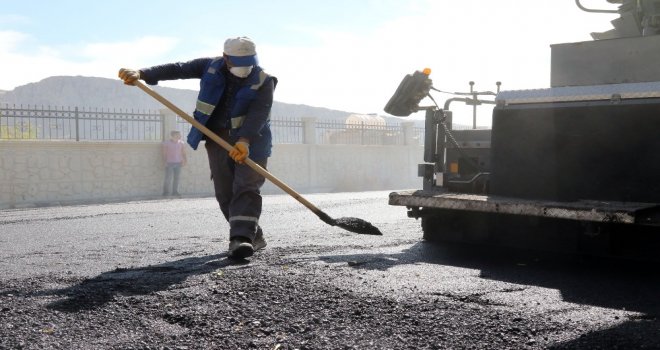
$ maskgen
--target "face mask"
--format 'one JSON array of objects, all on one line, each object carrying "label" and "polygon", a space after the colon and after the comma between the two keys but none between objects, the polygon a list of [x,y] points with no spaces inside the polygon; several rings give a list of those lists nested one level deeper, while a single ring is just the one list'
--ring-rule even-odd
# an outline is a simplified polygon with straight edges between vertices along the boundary
[{"label": "face mask", "polygon": [[240,78],[244,78],[248,76],[251,72],[253,67],[252,66],[249,66],[245,67],[231,67],[229,70],[232,74]]}]

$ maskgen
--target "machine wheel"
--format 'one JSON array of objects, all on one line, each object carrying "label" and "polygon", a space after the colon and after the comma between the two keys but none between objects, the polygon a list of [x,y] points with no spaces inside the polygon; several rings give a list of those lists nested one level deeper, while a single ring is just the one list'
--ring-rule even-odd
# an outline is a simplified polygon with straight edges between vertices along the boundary
[{"label": "machine wheel", "polygon": [[437,217],[433,216],[423,217],[421,221],[423,233],[423,239],[430,242],[439,242],[441,241],[440,237],[442,232],[441,223],[441,219]]},{"label": "machine wheel", "polygon": [[659,227],[610,223],[593,224],[576,221],[528,216],[499,214],[443,209],[426,209],[420,214],[424,240],[433,243],[453,243],[486,245],[496,247],[507,247],[528,250],[606,257],[646,260],[660,262],[657,252],[660,248],[660,232]]},{"label": "machine wheel", "polygon": [[[478,213],[452,210],[435,210],[427,213],[422,218],[422,223],[423,237],[426,241],[433,242],[460,242],[473,240],[472,234],[474,228],[472,223],[476,222],[475,217],[480,216]],[[483,230],[484,226],[479,228]]]}]

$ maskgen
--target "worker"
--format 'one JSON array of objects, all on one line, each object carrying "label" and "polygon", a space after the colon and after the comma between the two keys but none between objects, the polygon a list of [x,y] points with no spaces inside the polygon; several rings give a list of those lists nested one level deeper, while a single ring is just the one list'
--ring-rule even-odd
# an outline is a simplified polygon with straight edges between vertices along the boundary
[{"label": "worker", "polygon": [[[229,152],[208,138],[205,143],[216,197],[222,212],[230,227],[229,258],[245,258],[253,255],[254,251],[264,248],[266,244],[259,221],[262,210],[261,188],[266,179],[244,163],[248,157],[265,169],[272,149],[272,137],[269,120],[277,78],[268,74],[259,66],[254,42],[248,37],[236,37],[225,40],[223,56],[215,58],[200,58],[185,62],[171,63],[137,70],[124,68],[119,70],[119,77],[128,85],[134,85],[139,78],[151,85],[155,85],[161,80],[201,78],[199,93],[194,114],[195,119],[232,145],[233,149]],[[192,128],[187,137],[188,144],[196,150],[201,140],[206,138],[198,129]]]},{"label": "worker", "polygon": [[172,130],[170,133],[170,139],[162,142],[162,151],[163,161],[165,168],[165,174],[163,186],[163,196],[167,196],[170,194],[176,197],[181,197],[178,191],[179,180],[180,176],[181,168],[187,164],[187,156],[185,150],[185,145],[181,139],[181,133],[177,130]]}]

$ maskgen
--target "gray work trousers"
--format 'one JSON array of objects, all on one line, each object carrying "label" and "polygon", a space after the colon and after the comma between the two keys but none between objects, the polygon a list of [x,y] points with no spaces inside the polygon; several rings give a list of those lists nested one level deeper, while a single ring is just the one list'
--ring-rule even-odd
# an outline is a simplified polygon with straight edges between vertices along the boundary
[{"label": "gray work trousers", "polygon": [[[237,237],[244,237],[253,242],[256,237],[263,234],[258,222],[262,211],[262,198],[259,190],[265,182],[265,178],[245,164],[237,164],[229,157],[228,152],[212,140],[207,140],[205,144],[209,160],[210,169],[217,201],[224,216],[230,225],[230,239]],[[265,169],[267,165],[267,158],[254,161]],[[227,139],[226,133],[220,133],[220,137]]]}]

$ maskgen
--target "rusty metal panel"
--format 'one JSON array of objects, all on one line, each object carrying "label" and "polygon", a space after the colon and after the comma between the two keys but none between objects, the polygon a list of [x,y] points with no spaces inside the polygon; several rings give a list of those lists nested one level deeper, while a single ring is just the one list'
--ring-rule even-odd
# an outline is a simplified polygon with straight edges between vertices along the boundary
[{"label": "rusty metal panel", "polygon": [[653,203],[585,201],[564,202],[532,200],[495,196],[463,194],[433,191],[403,191],[399,192],[392,192],[389,197],[389,204],[410,207],[457,210],[542,217],[583,221],[631,224],[660,225],[657,220],[648,221],[655,214],[660,213],[660,204]]}]

